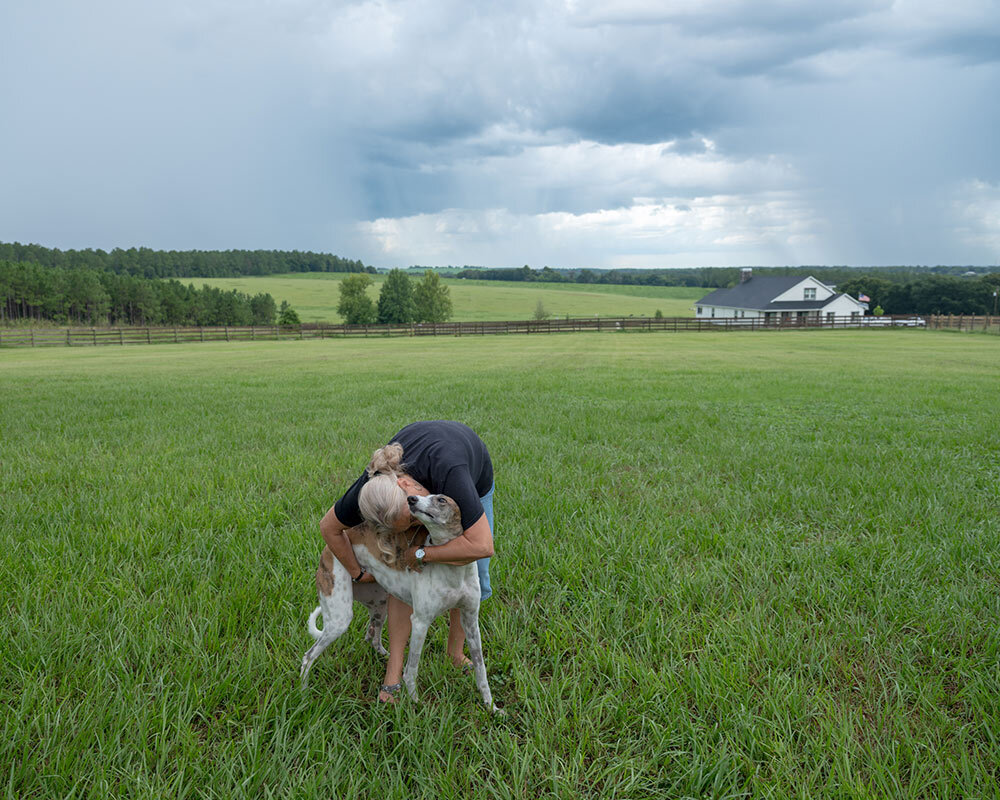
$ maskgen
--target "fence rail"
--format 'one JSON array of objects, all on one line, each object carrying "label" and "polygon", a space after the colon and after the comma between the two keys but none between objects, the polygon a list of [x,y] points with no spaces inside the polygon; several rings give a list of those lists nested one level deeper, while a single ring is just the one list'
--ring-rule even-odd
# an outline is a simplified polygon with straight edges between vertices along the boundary
[{"label": "fence rail", "polygon": [[945,315],[926,317],[928,327],[935,329],[956,330],[970,332],[986,332],[1000,334],[1000,316]]},{"label": "fence rail", "polygon": [[356,337],[419,336],[466,336],[594,331],[707,331],[827,329],[905,327],[923,327],[969,331],[975,330],[1000,332],[1000,317],[956,317],[938,316],[922,317],[904,316],[769,319],[757,318],[586,318],[507,321],[459,322],[354,326],[341,324],[309,323],[292,326],[143,327],[0,328],[0,347],[84,346],[181,343],[217,341],[243,341]]}]

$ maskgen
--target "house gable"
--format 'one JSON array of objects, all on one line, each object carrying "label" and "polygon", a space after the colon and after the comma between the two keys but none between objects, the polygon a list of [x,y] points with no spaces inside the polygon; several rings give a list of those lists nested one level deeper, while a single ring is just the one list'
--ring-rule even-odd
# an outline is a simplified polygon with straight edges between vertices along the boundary
[{"label": "house gable", "polygon": [[824,301],[836,296],[835,291],[810,275],[792,287],[773,298],[772,302]]}]

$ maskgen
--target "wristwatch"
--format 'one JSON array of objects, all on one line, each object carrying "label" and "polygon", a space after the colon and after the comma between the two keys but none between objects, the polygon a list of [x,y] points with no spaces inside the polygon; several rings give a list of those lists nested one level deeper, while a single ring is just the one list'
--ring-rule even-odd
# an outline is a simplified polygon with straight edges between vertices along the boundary
[{"label": "wristwatch", "polygon": [[426,551],[424,547],[419,547],[415,552],[414,556],[417,561],[422,564],[426,554]]}]

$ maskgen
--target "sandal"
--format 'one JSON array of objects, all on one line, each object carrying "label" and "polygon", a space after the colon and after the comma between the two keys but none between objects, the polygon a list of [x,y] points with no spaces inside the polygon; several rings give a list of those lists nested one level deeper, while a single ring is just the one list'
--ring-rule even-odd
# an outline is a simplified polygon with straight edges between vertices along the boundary
[{"label": "sandal", "polygon": [[397,683],[392,685],[387,685],[383,684],[380,688],[380,694],[384,694],[388,695],[390,699],[383,700],[380,696],[377,701],[379,704],[386,705],[392,705],[397,702],[396,697],[401,688],[401,683]]},{"label": "sandal", "polygon": [[468,657],[464,657],[462,662],[460,664],[456,664],[452,660],[452,665],[456,668],[461,670],[463,674],[470,675],[474,673],[474,666],[472,662]]}]

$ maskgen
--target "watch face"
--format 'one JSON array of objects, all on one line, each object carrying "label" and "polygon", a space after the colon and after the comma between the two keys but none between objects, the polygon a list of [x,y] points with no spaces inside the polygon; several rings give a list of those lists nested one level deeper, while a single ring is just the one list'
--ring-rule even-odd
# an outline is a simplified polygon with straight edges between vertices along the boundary
[{"label": "watch face", "polygon": [[425,555],[425,551],[424,548],[419,548],[415,553],[415,557],[419,560],[423,559]]}]

